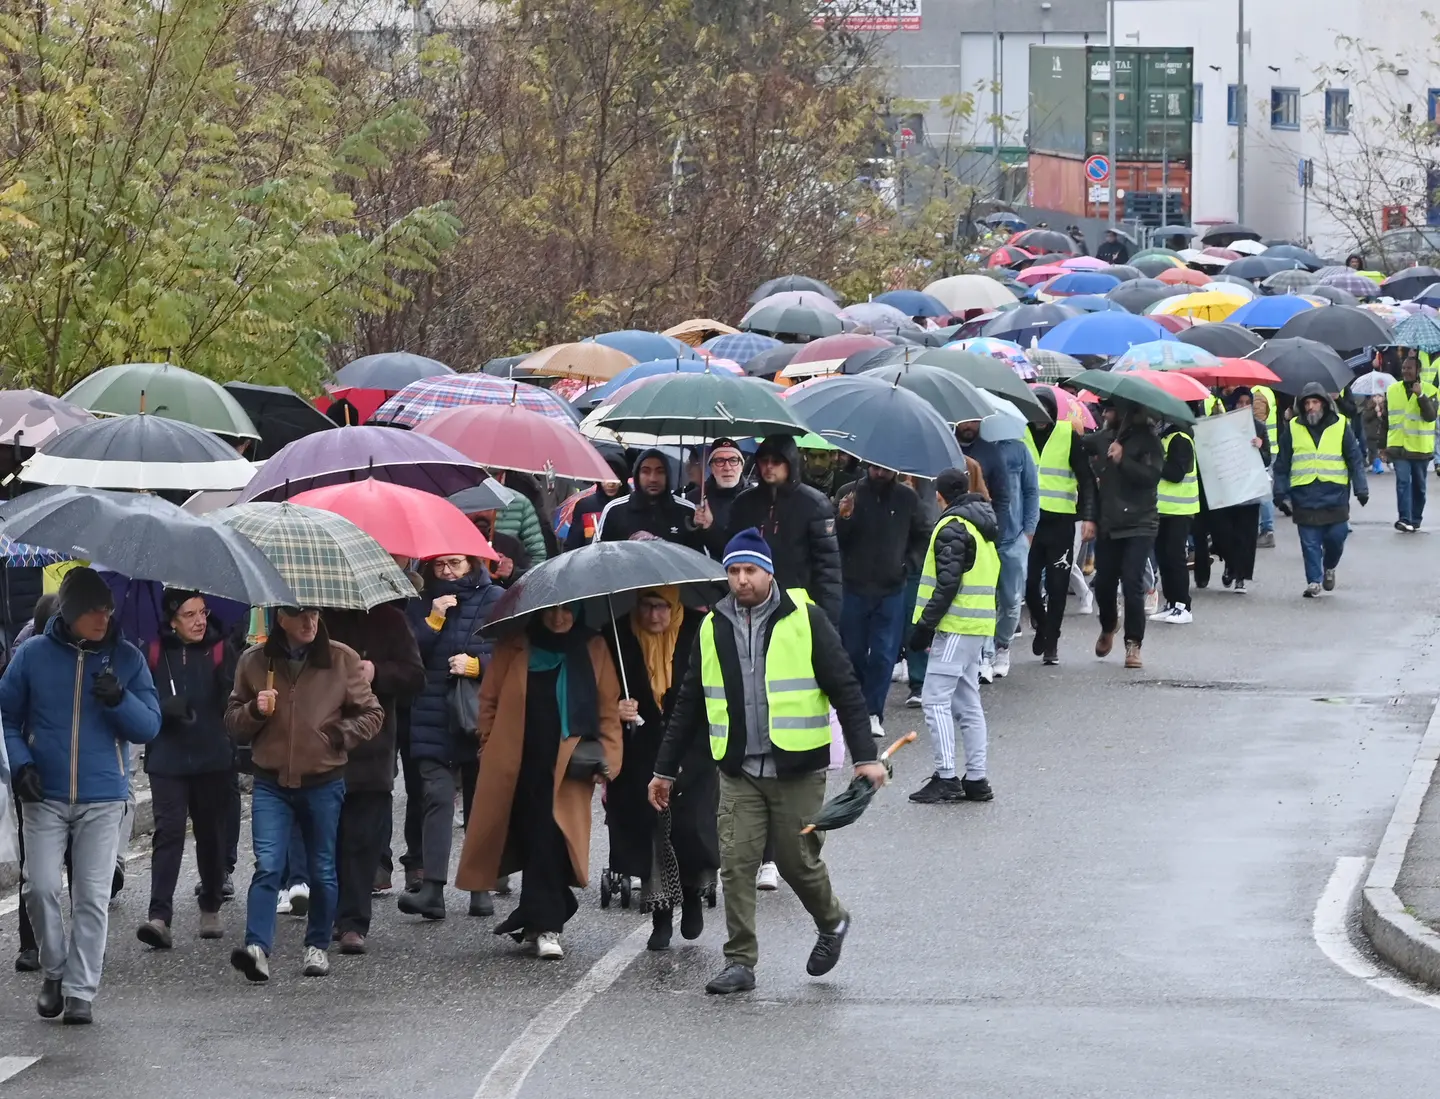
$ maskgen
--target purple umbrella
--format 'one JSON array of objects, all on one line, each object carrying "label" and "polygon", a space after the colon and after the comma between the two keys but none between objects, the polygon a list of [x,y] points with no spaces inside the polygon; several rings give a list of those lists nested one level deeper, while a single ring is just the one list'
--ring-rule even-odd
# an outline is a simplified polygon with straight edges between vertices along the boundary
[{"label": "purple umbrella", "polygon": [[284,500],[309,489],[358,480],[369,477],[445,496],[482,483],[486,475],[483,469],[456,449],[429,437],[394,428],[367,426],[314,434],[286,445],[264,464],[242,493],[239,502]]},{"label": "purple umbrella", "polygon": [[909,316],[894,306],[878,301],[869,301],[847,306],[840,314],[842,320],[849,319],[859,324],[867,325],[878,332],[883,329],[891,330],[914,329],[919,328]]},{"label": "purple umbrella", "polygon": [[90,412],[56,397],[31,389],[0,392],[0,443],[35,448],[67,428],[90,422],[94,417]]},{"label": "purple umbrella", "polygon": [[1352,272],[1338,272],[1323,276],[1319,285],[1336,287],[1360,298],[1373,298],[1380,295],[1380,287],[1368,277]]}]

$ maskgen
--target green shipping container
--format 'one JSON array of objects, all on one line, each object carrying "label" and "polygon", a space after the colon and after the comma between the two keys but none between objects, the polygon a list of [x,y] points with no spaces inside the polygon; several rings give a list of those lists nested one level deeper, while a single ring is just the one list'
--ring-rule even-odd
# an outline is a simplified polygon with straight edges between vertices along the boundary
[{"label": "green shipping container", "polygon": [[1086,91],[1089,83],[1085,47],[1062,47],[1031,45],[1029,57],[1028,134],[1027,146],[1030,150],[1069,157],[1084,157],[1087,148]]}]

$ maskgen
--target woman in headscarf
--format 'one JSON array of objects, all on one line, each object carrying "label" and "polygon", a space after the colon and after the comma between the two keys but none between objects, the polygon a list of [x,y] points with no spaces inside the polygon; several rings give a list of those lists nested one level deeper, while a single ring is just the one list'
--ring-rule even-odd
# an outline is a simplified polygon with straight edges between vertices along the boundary
[{"label": "woman in headscarf", "polygon": [[[1208,521],[1215,550],[1225,563],[1222,584],[1238,594],[1244,594],[1253,575],[1259,530],[1260,504],[1256,502],[1211,510]],[[1264,416],[1256,415],[1251,389],[1239,385],[1224,395],[1226,410],[1249,409],[1254,421],[1255,436],[1254,444],[1260,451],[1264,466],[1269,467],[1271,463],[1271,448]]]},{"label": "woman in headscarf", "polygon": [[480,691],[480,765],[472,811],[456,879],[460,889],[494,891],[498,876],[523,873],[518,906],[495,929],[495,934],[509,934],[542,960],[563,958],[560,933],[578,906],[570,888],[587,886],[593,789],[604,776],[598,768],[583,777],[571,777],[572,756],[603,754],[603,767],[613,779],[621,773],[622,737],[617,707],[620,692],[612,658],[602,638],[581,626],[572,607],[554,607],[532,618],[526,628],[498,643]]},{"label": "woman in headscarf", "polygon": [[674,586],[640,591],[633,611],[618,620],[614,634],[605,633],[615,648],[629,697],[620,700],[619,713],[625,729],[625,771],[608,788],[606,803],[610,845],[609,870],[644,880],[643,901],[651,906],[653,927],[647,948],[657,951],[667,949],[672,939],[674,909],[681,907],[681,934],[691,941],[703,932],[703,895],[714,879],[719,863],[717,823],[718,784],[707,741],[697,737],[695,752],[684,762],[667,811],[658,814],[648,801],[647,790],[658,751],[691,656],[703,614],[684,608]]}]

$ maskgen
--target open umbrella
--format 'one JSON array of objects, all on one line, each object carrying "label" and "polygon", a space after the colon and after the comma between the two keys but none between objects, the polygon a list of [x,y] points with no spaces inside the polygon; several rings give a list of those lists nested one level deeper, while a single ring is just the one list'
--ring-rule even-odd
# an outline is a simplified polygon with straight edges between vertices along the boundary
[{"label": "open umbrella", "polygon": [[[1190,292],[1190,288],[1177,288],[1152,278],[1143,278],[1125,282],[1106,293],[1106,298],[1132,313],[1140,314],[1155,303],[1168,297]],[[1067,302],[1063,307],[1072,308],[1073,302]]]},{"label": "open umbrella", "polygon": [[1440,351],[1440,323],[1428,316],[1416,315],[1404,320],[1395,326],[1392,336],[1392,342],[1397,346],[1413,348],[1429,353]]},{"label": "open umbrella", "polygon": [[449,410],[430,418],[416,428],[414,434],[449,446],[471,461],[486,468],[521,471],[539,475],[564,477],[584,481],[611,480],[614,472],[575,425],[564,424],[517,405],[494,406],[473,406]]},{"label": "open umbrella", "polygon": [[1306,338],[1277,338],[1266,343],[1246,356],[1270,368],[1280,379],[1270,387],[1293,396],[1298,396],[1304,386],[1313,382],[1321,385],[1329,393],[1340,393],[1352,379],[1352,373],[1338,353],[1328,345]]},{"label": "open umbrella", "polygon": [[1283,270],[1270,275],[1261,281],[1261,286],[1266,292],[1274,294],[1289,294],[1303,291],[1318,284],[1320,280],[1318,275],[1302,268],[1301,269]]},{"label": "open umbrella", "polygon": [[698,347],[707,340],[726,334],[737,334],[739,330],[732,326],[709,318],[694,318],[668,328],[662,334],[679,340],[692,347]]},{"label": "open umbrella", "polygon": [[889,291],[876,296],[873,300],[878,303],[890,306],[898,310],[907,317],[940,317],[949,315],[952,311],[947,305],[931,294],[915,290],[903,289]]},{"label": "open umbrella", "polygon": [[588,411],[602,404],[611,404],[620,389],[639,379],[685,373],[689,374],[739,372],[738,367],[728,369],[712,365],[704,359],[673,359],[640,363],[623,371],[610,380],[600,385],[587,389],[574,400],[573,407],[584,411]]},{"label": "open umbrella", "polygon": [[791,359],[785,371],[787,376],[796,376],[792,369],[805,364],[837,360],[843,360],[858,352],[893,346],[888,339],[872,334],[844,333],[823,337],[801,346],[799,350]]},{"label": "open umbrella", "polygon": [[1066,233],[1048,229],[1036,228],[1021,231],[1010,238],[1009,244],[1021,247],[1031,251],[1053,252],[1068,255],[1076,254],[1078,246]]},{"label": "open umbrella", "polygon": [[204,376],[167,363],[132,363],[106,367],[93,372],[64,394],[64,401],[98,414],[118,416],[145,413],[186,423],[214,433],[244,438],[259,439],[254,424],[236,399],[218,383]]},{"label": "open umbrella", "polygon": [[1306,288],[1299,296],[1310,300],[1318,305],[1332,304],[1349,305],[1358,305],[1362,299],[1340,287],[1323,283]]},{"label": "open umbrella", "polygon": [[1151,320],[1116,311],[1087,314],[1067,320],[1041,336],[1038,344],[1042,348],[1060,351],[1073,356],[1094,355],[1110,357],[1122,354],[1133,345],[1159,340],[1175,340],[1175,336]]},{"label": "open umbrella", "polygon": [[490,511],[500,510],[522,497],[520,493],[508,488],[492,477],[479,484],[450,495],[447,500],[467,516]]},{"label": "open umbrella", "polygon": [[621,351],[640,362],[668,359],[695,357],[695,353],[689,344],[677,338],[652,331],[631,329],[608,332],[590,338],[590,341]]},{"label": "open umbrella", "polygon": [[1129,264],[1148,278],[1155,278],[1168,271],[1175,270],[1185,270],[1184,262],[1176,256],[1152,254],[1130,258]]},{"label": "open umbrella", "polygon": [[797,306],[770,305],[754,310],[739,325],[743,330],[802,340],[837,334],[844,329],[838,317],[822,310]]},{"label": "open umbrella", "polygon": [[327,511],[286,502],[249,502],[215,512],[211,518],[239,532],[260,549],[292,589],[294,595],[283,603],[311,607],[368,610],[383,603],[413,598],[416,589],[379,543],[349,520]]},{"label": "open umbrella", "polygon": [[982,336],[956,341],[945,346],[992,357],[1005,363],[1024,381],[1034,381],[1037,377],[1037,373],[1032,363],[1028,360],[1019,344],[1003,339]]},{"label": "open umbrella", "polygon": [[1267,255],[1246,256],[1230,264],[1226,269],[1226,274],[1235,278],[1242,278],[1256,283],[1280,271],[1303,269],[1303,264],[1296,260],[1279,257],[1273,258]]},{"label": "open umbrella", "polygon": [[262,551],[246,538],[207,517],[195,517],[156,495],[65,487],[41,489],[0,506],[0,519],[7,537],[52,549],[71,559],[103,561],[105,567],[138,580],[150,580],[256,605],[282,605],[294,602],[294,593]]},{"label": "open umbrella", "polygon": [[1086,255],[1072,256],[1061,261],[1059,265],[1064,269],[1078,271],[1102,271],[1109,266],[1105,261]]},{"label": "open umbrella", "polygon": [[1381,293],[1397,299],[1407,299],[1412,298],[1440,279],[1440,269],[1430,266],[1411,266],[1398,272],[1381,282],[1380,287]]},{"label": "open umbrella", "polygon": [[1119,373],[1147,370],[1165,371],[1183,366],[1206,366],[1218,364],[1218,357],[1201,347],[1175,340],[1134,345],[1115,361],[1110,370]]},{"label": "open umbrella", "polygon": [[68,559],[65,555],[43,547],[29,545],[15,541],[0,532],[0,564],[7,568],[35,567],[39,569]]},{"label": "open umbrella", "polygon": [[[1033,385],[1032,387],[1037,393],[1043,390],[1049,392],[1056,404],[1057,412],[1056,421],[1067,420],[1079,431],[1094,430],[1096,426],[1094,418],[1086,404],[1078,399],[1076,395],[1057,386],[1049,385]],[[982,425],[982,437],[984,434],[984,425]]]},{"label": "open umbrella", "polygon": [[1186,317],[1196,320],[1211,322],[1224,321],[1237,309],[1246,303],[1246,299],[1241,296],[1207,288],[1195,293],[1162,299],[1151,308],[1150,312]]},{"label": "open umbrella", "polygon": [[1036,368],[1037,380],[1050,383],[1063,381],[1080,372],[1084,367],[1078,359],[1064,353],[1031,346],[1025,350],[1026,356]]},{"label": "open umbrella", "polygon": [[1130,376],[1150,383],[1165,392],[1185,402],[1204,401],[1211,395],[1206,385],[1200,381],[1180,370],[1169,371],[1142,369],[1129,372]]},{"label": "open umbrella", "polygon": [[372,537],[389,553],[420,559],[449,554],[460,554],[495,560],[499,558],[488,541],[455,504],[442,497],[367,477],[362,481],[333,485],[309,490],[292,498],[294,504],[332,512],[349,520]]},{"label": "open umbrella", "polygon": [[576,424],[577,416],[562,397],[543,388],[523,381],[500,378],[481,373],[477,374],[452,374],[419,380],[408,385],[385,400],[373,414],[372,423],[414,428],[432,416],[452,408],[473,406],[518,404],[563,424]]},{"label": "open umbrella", "polygon": [[1056,264],[1036,264],[1028,267],[1017,276],[1016,281],[1027,287],[1032,289],[1045,283],[1052,279],[1072,272],[1067,269]]},{"label": "open umbrella", "polygon": [[1150,382],[1130,374],[1118,374],[1097,370],[1086,370],[1069,381],[1072,386],[1086,389],[1114,400],[1124,400],[1150,410],[1170,423],[1193,424],[1196,419],[1183,401],[1162,390]]},{"label": "open umbrella", "polygon": [[1016,295],[1002,284],[991,278],[975,273],[948,277],[931,283],[924,288],[924,292],[938,299],[953,313],[961,313],[971,310],[989,309],[1018,302]]},{"label": "open umbrella", "polygon": [[1206,245],[1228,246],[1239,240],[1249,240],[1258,242],[1261,238],[1261,234],[1247,226],[1234,223],[1224,223],[1208,227],[1204,232],[1201,240]]},{"label": "open umbrella", "polygon": [[1110,264],[1097,269],[1098,273],[1110,275],[1123,282],[1138,280],[1146,277],[1140,270],[1128,264]]},{"label": "open umbrella", "polygon": [[742,328],[747,320],[758,312],[772,307],[780,309],[793,308],[810,309],[838,317],[842,310],[836,302],[824,294],[812,291],[788,291],[769,295],[752,304],[740,320]]},{"label": "open umbrella", "polygon": [[1210,385],[1271,385],[1279,380],[1278,375],[1262,364],[1242,357],[1222,357],[1216,366],[1190,366],[1178,368],[1178,373],[1184,374]]},{"label": "open umbrella", "polygon": [[1219,357],[1245,357],[1263,344],[1263,339],[1252,331],[1236,324],[1224,323],[1196,325],[1177,335],[1180,342],[1202,348]]},{"label": "open umbrella", "polygon": [[517,367],[550,377],[564,377],[604,381],[614,376],[627,367],[635,365],[638,360],[622,351],[598,343],[585,342],[552,345],[534,353],[523,360]]},{"label": "open umbrella", "polygon": [[1301,262],[1307,270],[1313,272],[1324,266],[1325,261],[1313,252],[1298,245],[1283,243],[1270,245],[1266,250],[1265,255],[1280,258],[1294,259]]},{"label": "open umbrella", "polygon": [[801,433],[805,430],[793,410],[777,399],[768,387],[755,381],[726,374],[687,374],[660,379],[624,397],[599,418],[599,423],[614,432],[637,432],[658,436],[686,436],[697,442],[722,437],[762,436],[774,433]]},{"label": "open umbrella", "polygon": [[911,364],[885,367],[871,371],[865,375],[910,391],[925,400],[949,424],[984,419],[990,412],[982,392],[961,375],[933,366]]},{"label": "open umbrella", "polygon": [[1256,298],[1233,311],[1227,319],[1229,323],[1251,329],[1280,329],[1295,315],[1316,308],[1313,302],[1295,295],[1286,295]]},{"label": "open umbrella", "polygon": [[763,353],[778,347],[789,347],[775,338],[757,333],[738,332],[712,338],[701,344],[701,348],[711,353],[743,364]]},{"label": "open umbrella", "polygon": [[1440,307],[1440,280],[1431,283],[1417,293],[1412,296],[1412,300],[1418,303],[1435,307]]},{"label": "open umbrella", "polygon": [[[1180,251],[1160,246],[1151,246],[1133,253],[1130,260],[1133,265],[1135,260],[1157,257],[1180,261]],[[1172,266],[1183,266],[1183,262],[1172,264]]]},{"label": "open umbrella", "polygon": [[1045,332],[1078,313],[1061,303],[1049,303],[1037,305],[1024,305],[1001,313],[986,323],[981,330],[982,335],[1010,340],[1024,347],[1036,340]]},{"label": "open umbrella", "polygon": [[33,389],[0,391],[0,444],[34,448],[68,428],[90,422],[94,418],[89,412],[62,399]]},{"label": "open umbrella", "polygon": [[858,303],[846,307],[840,314],[842,321],[852,321],[857,325],[865,325],[877,332],[894,331],[919,331],[918,326],[911,317],[892,305],[876,300]]},{"label": "open umbrella", "polygon": [[1378,284],[1357,272],[1346,270],[1325,275],[1321,278],[1320,287],[1334,287],[1344,291],[1359,299],[1367,299],[1377,297],[1380,293]]},{"label": "open umbrella", "polygon": [[1038,252],[1033,253],[1025,249],[1010,245],[1004,245],[991,252],[985,259],[985,267],[992,268],[1015,267],[1032,259]]},{"label": "open umbrella", "polygon": [[1185,267],[1172,267],[1158,273],[1154,277],[1160,282],[1175,286],[1186,285],[1193,287],[1203,286],[1211,281],[1211,277],[1205,273]]},{"label": "open umbrella", "polygon": [[821,280],[801,275],[787,275],[768,280],[760,285],[750,296],[748,300],[752,304],[768,296],[778,293],[801,291],[810,291],[817,292],[836,302],[841,299],[841,295]]},{"label": "open umbrella", "polygon": [[250,417],[260,436],[259,446],[247,456],[257,461],[267,459],[289,443],[311,434],[332,429],[338,426],[313,405],[286,386],[271,386],[240,382],[229,382],[224,385]]},{"label": "open umbrella", "polygon": [[236,489],[244,487],[254,475],[254,467],[214,434],[181,421],[148,415],[128,415],[92,421],[69,429],[51,438],[21,467],[20,479],[36,484],[116,489],[197,491],[203,489]]},{"label": "open umbrella", "polygon": [[1387,373],[1372,370],[1368,373],[1357,377],[1349,386],[1350,393],[1365,396],[1373,396],[1385,394],[1390,386],[1400,380]]},{"label": "open umbrella", "polygon": [[782,371],[799,351],[801,345],[793,344],[780,344],[743,362],[743,368],[747,376],[766,379],[771,378]]},{"label": "open umbrella", "polygon": [[933,479],[945,469],[963,465],[964,457],[948,424],[923,398],[895,384],[888,384],[869,375],[839,377],[797,393],[785,403],[802,424],[838,449],[863,461],[902,473]]},{"label": "open umbrella", "polygon": [[1375,314],[1359,307],[1331,306],[1298,313],[1283,325],[1276,334],[1278,339],[1304,338],[1317,341],[1345,354],[1353,353],[1370,346],[1388,345],[1394,342],[1391,326]]},{"label": "open umbrella", "polygon": [[958,374],[977,387],[1009,400],[1022,410],[1031,423],[1045,424],[1051,422],[1049,415],[1023,380],[1007,364],[988,356],[951,348],[929,349],[910,361],[921,364],[937,366]]},{"label": "open umbrella", "polygon": [[[814,818],[801,829],[802,835],[817,831],[835,830],[853,823],[860,817],[873,799],[878,789],[870,779],[857,775],[842,792],[824,803]],[[885,766],[887,775],[894,777],[891,758],[896,751],[917,738],[917,734],[912,730],[896,741],[880,754],[879,761]]]},{"label": "open umbrella", "polygon": [[413,382],[424,378],[453,373],[452,369],[442,362],[409,352],[397,351],[364,356],[348,363],[336,373],[332,388],[352,388],[396,392]]},{"label": "open umbrella", "polygon": [[1043,300],[1052,300],[1069,296],[1094,294],[1102,295],[1120,285],[1120,281],[1113,276],[1094,271],[1071,271],[1046,281],[1037,289],[1037,295]]}]

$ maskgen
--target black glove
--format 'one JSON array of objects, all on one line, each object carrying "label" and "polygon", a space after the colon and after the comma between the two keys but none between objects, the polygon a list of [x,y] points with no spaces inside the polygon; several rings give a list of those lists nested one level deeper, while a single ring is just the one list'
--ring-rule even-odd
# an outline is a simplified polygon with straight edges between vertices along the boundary
[{"label": "black glove", "polygon": [[44,799],[43,785],[37,767],[33,764],[26,764],[15,772],[12,778],[13,786],[16,798],[22,802],[38,803]]},{"label": "black glove", "polygon": [[187,697],[178,695],[167,699],[161,703],[160,708],[163,720],[186,724],[193,723],[195,715]]},{"label": "black glove", "polygon": [[1288,517],[1293,517],[1293,509],[1288,498],[1275,498],[1274,503],[1275,507],[1284,515]]},{"label": "black glove", "polygon": [[117,706],[124,697],[125,689],[113,672],[108,670],[97,677],[91,689],[92,696],[105,705],[111,707]]},{"label": "black glove", "polygon": [[1356,498],[1361,507],[1365,507],[1368,503],[1369,496],[1367,492],[1366,494],[1357,494]]},{"label": "black glove", "polygon": [[933,642],[935,632],[933,628],[927,627],[922,624],[916,624],[911,631],[908,643],[909,650],[917,652],[928,650]]}]

